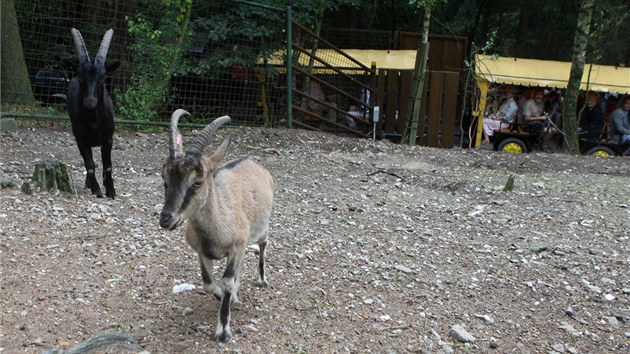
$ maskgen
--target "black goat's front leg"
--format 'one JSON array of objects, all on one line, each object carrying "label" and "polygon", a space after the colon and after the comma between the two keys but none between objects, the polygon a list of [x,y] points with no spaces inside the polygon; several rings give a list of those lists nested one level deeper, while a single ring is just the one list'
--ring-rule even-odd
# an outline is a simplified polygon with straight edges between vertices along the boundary
[{"label": "black goat's front leg", "polygon": [[103,183],[105,187],[106,191],[106,196],[114,200],[116,195],[113,182],[112,171],[111,152],[113,144],[113,140],[109,139],[101,148],[101,152],[103,165]]},{"label": "black goat's front leg", "polygon": [[96,195],[99,199],[103,197],[100,187],[95,177],[95,168],[96,166],[92,154],[92,148],[84,144],[77,142],[78,147],[81,155],[83,159],[85,168],[87,173],[85,183],[85,188],[90,188],[92,195]]},{"label": "black goat's front leg", "polygon": [[244,250],[239,249],[228,255],[227,265],[222,279],[221,280],[221,287],[222,295],[220,308],[218,316],[218,321],[215,333],[215,340],[220,341],[224,341],[230,339],[232,335],[230,327],[230,309],[232,302],[237,302],[239,298],[237,296],[239,285],[239,281],[238,281],[240,270],[244,255]]}]

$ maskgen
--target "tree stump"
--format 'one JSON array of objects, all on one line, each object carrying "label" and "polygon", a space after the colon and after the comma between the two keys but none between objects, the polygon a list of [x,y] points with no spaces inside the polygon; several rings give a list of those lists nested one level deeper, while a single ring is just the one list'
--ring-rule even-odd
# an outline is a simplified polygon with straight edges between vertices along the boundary
[{"label": "tree stump", "polygon": [[37,182],[41,189],[47,191],[58,191],[76,195],[76,191],[74,187],[71,179],[64,164],[55,160],[47,160],[43,161],[40,161],[35,164],[35,169],[33,175],[33,181]]}]

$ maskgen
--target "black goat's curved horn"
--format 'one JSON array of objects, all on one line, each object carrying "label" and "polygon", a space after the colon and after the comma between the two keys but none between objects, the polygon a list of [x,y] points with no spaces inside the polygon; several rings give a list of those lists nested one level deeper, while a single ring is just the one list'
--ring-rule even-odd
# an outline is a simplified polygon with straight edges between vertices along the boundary
[{"label": "black goat's curved horn", "polygon": [[181,134],[179,132],[177,126],[179,120],[181,116],[186,115],[190,116],[190,113],[183,109],[178,109],[174,111],[171,117],[171,121],[169,141],[169,156],[172,158],[176,158],[183,155],[183,146]]},{"label": "black goat's curved horn", "polygon": [[104,35],[102,40],[97,54],[95,60],[96,63],[104,64],[105,62],[110,45],[113,34],[113,29],[109,29]]},{"label": "black goat's curved horn", "polygon": [[81,34],[77,29],[73,28],[72,27],[71,31],[75,46],[78,59],[79,59],[79,63],[82,63],[86,61],[90,61],[89,56],[85,43]]},{"label": "black goat's curved horn", "polygon": [[187,155],[194,155],[201,156],[203,152],[209,143],[211,137],[212,137],[219,127],[229,122],[231,119],[228,115],[217,118],[209,124],[200,132],[197,135],[191,144],[187,151]]}]

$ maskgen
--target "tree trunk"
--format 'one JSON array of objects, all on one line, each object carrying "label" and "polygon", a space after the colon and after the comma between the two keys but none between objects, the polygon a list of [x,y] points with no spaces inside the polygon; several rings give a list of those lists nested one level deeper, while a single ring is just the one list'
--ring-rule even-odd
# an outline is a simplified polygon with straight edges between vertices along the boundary
[{"label": "tree trunk", "polygon": [[176,53],[172,54],[170,58],[168,58],[168,65],[166,75],[163,75],[159,84],[158,89],[163,92],[167,91],[170,80],[181,57],[182,57],[183,46],[187,35],[191,14],[192,8],[192,4],[187,4],[184,11],[182,20],[180,26],[179,37],[178,37],[175,45],[180,50]]},{"label": "tree trunk", "polygon": [[406,140],[407,132],[409,136],[408,145],[416,145],[417,130],[423,96],[422,97],[425,82],[429,48],[428,37],[430,26],[431,6],[427,5],[425,8],[425,12],[423,21],[422,42],[417,51],[417,57],[421,58],[416,60],[416,67],[414,71],[414,75],[413,82],[415,87],[412,90],[413,98],[410,103],[412,109],[408,109],[407,113],[406,122],[403,129],[402,136],[403,142]]},{"label": "tree trunk", "polygon": [[576,30],[574,38],[574,42],[572,58],[572,63],[563,110],[563,128],[565,132],[564,150],[569,153],[578,153],[579,149],[579,140],[577,132],[577,117],[576,110],[578,93],[579,95],[580,85],[584,70],[586,51],[590,29],[591,17],[595,0],[581,0]]},{"label": "tree trunk", "polygon": [[14,0],[2,0],[1,10],[2,14],[1,29],[1,54],[0,58],[1,66],[1,79],[0,96],[2,104],[20,104],[33,105],[35,102],[24,56],[22,45],[14,4]]}]

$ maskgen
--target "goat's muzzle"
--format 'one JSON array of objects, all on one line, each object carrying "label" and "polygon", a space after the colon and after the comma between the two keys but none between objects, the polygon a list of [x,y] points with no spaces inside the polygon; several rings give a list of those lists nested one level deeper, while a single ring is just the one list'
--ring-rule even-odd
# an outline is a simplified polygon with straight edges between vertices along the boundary
[{"label": "goat's muzzle", "polygon": [[87,97],[83,99],[83,104],[87,109],[91,110],[95,108],[96,108],[98,101],[96,97]]},{"label": "goat's muzzle", "polygon": [[170,230],[174,230],[178,225],[179,224],[179,220],[174,218],[172,213],[163,211],[160,214],[159,221],[159,225],[163,228]]}]

